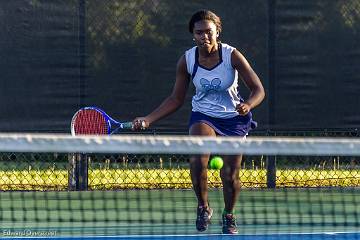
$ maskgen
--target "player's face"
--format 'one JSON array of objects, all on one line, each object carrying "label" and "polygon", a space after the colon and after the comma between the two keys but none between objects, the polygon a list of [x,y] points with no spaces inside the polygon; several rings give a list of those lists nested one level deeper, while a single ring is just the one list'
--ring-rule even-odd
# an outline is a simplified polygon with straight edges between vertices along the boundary
[{"label": "player's face", "polygon": [[206,20],[202,20],[194,23],[193,35],[196,43],[199,48],[202,48],[207,50],[211,50],[217,43],[218,32],[216,26],[212,21]]}]

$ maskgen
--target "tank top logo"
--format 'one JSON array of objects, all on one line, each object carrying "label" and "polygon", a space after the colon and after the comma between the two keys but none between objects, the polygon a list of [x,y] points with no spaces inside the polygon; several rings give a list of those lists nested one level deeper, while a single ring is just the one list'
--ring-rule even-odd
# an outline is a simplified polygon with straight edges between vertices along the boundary
[{"label": "tank top logo", "polygon": [[221,81],[219,78],[215,78],[210,81],[204,78],[201,78],[200,81],[201,86],[204,90],[206,93],[206,98],[212,101],[219,102],[221,101],[221,95],[219,92],[221,85]]},{"label": "tank top logo", "polygon": [[204,78],[201,78],[200,81],[200,83],[202,87],[205,91],[212,91],[210,90],[216,91],[220,89],[221,81],[219,78],[215,78],[210,81]]}]

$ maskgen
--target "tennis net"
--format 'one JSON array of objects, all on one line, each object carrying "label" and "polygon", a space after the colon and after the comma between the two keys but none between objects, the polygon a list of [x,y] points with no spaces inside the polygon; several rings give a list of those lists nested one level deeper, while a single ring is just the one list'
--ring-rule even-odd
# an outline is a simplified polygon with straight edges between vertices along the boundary
[{"label": "tennis net", "polygon": [[[2,134],[0,138],[0,233],[4,236],[54,236],[107,235],[139,235],[196,234],[195,223],[197,201],[192,189],[189,167],[189,156],[196,154],[208,153],[213,156],[222,155],[244,154],[240,174],[241,190],[236,206],[236,213],[239,231],[243,234],[271,234],[301,232],[311,233],[318,232],[357,232],[360,226],[360,166],[359,162],[360,150],[360,141],[356,138],[250,137],[246,140],[231,137],[225,138],[174,136],[155,136],[125,135],[100,137],[96,136],[73,137],[66,135]],[[221,214],[223,207],[222,185],[219,170],[208,169],[209,200],[214,212],[212,224],[206,233],[221,233]]]}]

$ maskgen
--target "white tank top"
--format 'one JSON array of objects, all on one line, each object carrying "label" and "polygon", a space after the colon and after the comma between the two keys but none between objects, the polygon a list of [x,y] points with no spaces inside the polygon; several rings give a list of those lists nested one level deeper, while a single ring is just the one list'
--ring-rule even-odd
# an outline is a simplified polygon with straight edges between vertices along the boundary
[{"label": "white tank top", "polygon": [[235,108],[236,105],[240,103],[241,98],[238,91],[238,72],[232,67],[231,60],[231,53],[235,48],[223,43],[219,44],[219,52],[220,60],[217,65],[210,69],[209,69],[198,64],[198,52],[197,47],[193,47],[185,52],[186,61],[188,73],[192,76],[192,80],[196,90],[196,92],[192,99],[192,111],[196,112],[200,112],[209,116],[219,118],[231,118],[239,115]]}]

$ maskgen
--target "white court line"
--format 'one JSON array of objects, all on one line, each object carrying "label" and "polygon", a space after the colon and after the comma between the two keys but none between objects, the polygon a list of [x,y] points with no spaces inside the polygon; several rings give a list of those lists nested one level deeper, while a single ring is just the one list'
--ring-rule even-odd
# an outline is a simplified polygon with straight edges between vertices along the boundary
[{"label": "white court line", "polygon": [[[318,235],[337,235],[356,234],[360,234],[360,231],[350,231],[348,232],[319,232],[305,233],[301,232],[287,233],[274,233],[252,234],[240,234],[236,235],[226,234],[192,234],[168,235],[170,234],[164,235],[115,235],[111,236],[107,235],[82,236],[70,236],[38,237],[34,236],[34,237],[30,236],[26,237],[6,237],[5,239],[98,239],[102,238],[111,239],[123,239],[142,238],[146,239],[147,238],[199,238],[223,237],[230,237],[230,236],[234,239],[244,237],[255,237],[280,236],[278,235],[284,236],[288,235],[292,236],[297,235],[313,235],[311,236]],[[5,238],[0,237],[1,240]]]}]

